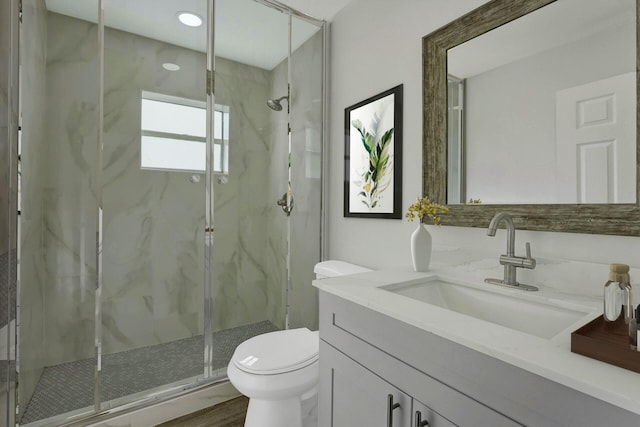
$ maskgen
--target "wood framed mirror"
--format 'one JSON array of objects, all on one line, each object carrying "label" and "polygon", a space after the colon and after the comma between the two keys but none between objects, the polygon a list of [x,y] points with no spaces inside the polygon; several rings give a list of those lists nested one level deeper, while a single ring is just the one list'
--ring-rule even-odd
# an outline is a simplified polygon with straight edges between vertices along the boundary
[{"label": "wood framed mirror", "polygon": [[[638,0],[615,0],[626,12],[600,19],[588,18],[582,24],[590,33],[588,41],[579,41],[571,24],[584,14],[585,0],[493,0],[424,37],[423,42],[423,195],[449,208],[449,214],[442,216],[442,225],[486,227],[495,213],[504,211],[511,214],[517,228],[530,230],[640,236],[640,202],[638,178],[639,153],[638,134]],[[626,113],[630,118],[630,137],[599,137],[598,144],[589,143],[587,150],[575,145],[570,148],[560,148],[565,139],[561,130],[546,131],[546,136],[530,136],[543,126],[537,122],[529,122],[524,128],[499,136],[478,136],[469,119],[458,124],[462,134],[466,134],[465,142],[460,146],[461,156],[456,165],[452,161],[455,149],[449,150],[449,128],[455,120],[449,113],[451,91],[447,89],[452,76],[457,81],[471,78],[451,73],[452,62],[448,54],[458,51],[469,42],[475,43],[499,30],[505,30],[511,46],[490,49],[486,53],[472,45],[476,60],[468,61],[481,70],[469,71],[470,75],[501,67],[509,59],[494,59],[510,49],[514,52],[525,51],[515,41],[513,27],[528,27],[526,23],[544,13],[558,23],[558,29],[573,38],[559,43],[548,26],[543,26],[540,37],[524,36],[528,42],[546,38],[556,40],[554,46],[538,47],[534,49],[536,55],[551,51],[568,63],[577,62],[558,52],[564,47],[590,60],[593,55],[582,52],[576,43],[592,44],[603,37],[596,33],[606,26],[619,28],[623,25],[614,19],[624,19],[628,26],[627,32],[614,36],[630,39],[625,67],[629,87],[622,92],[632,94],[633,107]],[[607,101],[598,106],[592,103],[572,104],[568,111],[581,117],[576,126],[610,120],[609,115],[618,114],[618,108]],[[573,83],[562,82],[547,90],[552,103],[536,110],[544,112],[548,122],[559,122],[561,112],[560,103],[566,88],[580,87],[591,81],[582,76]],[[474,89],[462,104],[488,106],[497,99],[524,97],[520,104],[536,103],[531,95],[510,92],[494,84],[487,98],[473,100],[471,96],[482,91]],[[506,105],[507,116],[495,118],[498,125],[490,125],[492,117],[475,120],[489,127],[502,128],[501,124],[529,120],[529,115],[514,115],[519,111]],[[601,81],[621,73],[609,60],[598,60],[596,68],[581,64],[582,69],[602,68]],[[544,66],[553,71],[552,77],[578,74],[560,68],[562,61],[549,60],[548,55]],[[532,138],[539,147],[521,146],[522,160],[506,151],[505,145],[515,145]],[[551,147],[551,160],[536,161],[532,156],[547,145]],[[495,152],[479,143],[487,140],[496,141],[505,139]],[[592,9],[600,8],[609,14],[612,4],[596,0]],[[483,175],[495,177],[484,189],[476,189]],[[560,153],[570,153],[577,164],[566,166]],[[534,197],[537,190],[530,182],[550,191],[548,195]],[[568,186],[572,195],[560,200],[560,189]],[[470,180],[464,174],[474,168],[481,172]],[[606,165],[601,177],[591,164]],[[486,156],[477,166],[471,164],[483,156],[470,153],[482,153]],[[623,138],[627,152],[617,150]],[[627,161],[625,168],[617,166],[613,161]],[[479,64],[488,60],[496,60],[498,65]],[[449,173],[460,167],[460,177]],[[626,196],[615,193],[625,186]],[[627,170],[619,176],[610,175],[619,170]],[[568,16],[554,16],[564,9]],[[515,196],[509,196],[510,187],[515,188]],[[536,64],[534,74],[543,75]],[[524,177],[523,183],[516,181],[520,174]],[[525,87],[526,81],[519,81],[520,87]],[[589,100],[606,98],[592,96]],[[523,169],[531,163],[532,170]],[[612,50],[603,45],[602,51]]]}]

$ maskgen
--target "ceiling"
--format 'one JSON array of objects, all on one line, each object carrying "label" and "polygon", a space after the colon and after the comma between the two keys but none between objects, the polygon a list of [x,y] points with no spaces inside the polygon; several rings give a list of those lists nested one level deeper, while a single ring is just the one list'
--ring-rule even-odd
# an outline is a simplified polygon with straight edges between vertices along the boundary
[{"label": "ceiling", "polygon": [[[216,0],[215,21],[215,51],[217,56],[269,70],[281,63],[288,55],[288,20],[287,15],[251,0]],[[207,14],[205,0],[103,0],[105,26],[202,52],[206,52],[206,25],[196,28],[184,26],[177,19],[177,13],[181,11],[193,12],[204,18]],[[54,12],[97,23],[98,0],[45,0],[48,10]],[[281,3],[314,17],[321,19],[331,19],[349,0],[286,0]],[[302,19],[294,18],[292,22],[292,50],[296,49],[318,31],[319,27]]]}]

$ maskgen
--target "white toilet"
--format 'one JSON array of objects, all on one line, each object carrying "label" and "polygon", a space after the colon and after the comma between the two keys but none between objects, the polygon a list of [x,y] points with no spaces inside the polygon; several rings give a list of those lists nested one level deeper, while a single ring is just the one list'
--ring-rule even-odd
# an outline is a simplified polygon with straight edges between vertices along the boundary
[{"label": "white toilet", "polygon": [[[227,369],[229,379],[235,388],[250,399],[244,427],[302,427],[302,405],[311,399],[316,400],[319,373],[318,364],[319,336],[317,331],[311,331],[306,328],[299,328],[262,334],[245,341],[236,348]],[[317,263],[313,271],[318,279],[370,271],[369,269],[340,261],[331,260]]]}]

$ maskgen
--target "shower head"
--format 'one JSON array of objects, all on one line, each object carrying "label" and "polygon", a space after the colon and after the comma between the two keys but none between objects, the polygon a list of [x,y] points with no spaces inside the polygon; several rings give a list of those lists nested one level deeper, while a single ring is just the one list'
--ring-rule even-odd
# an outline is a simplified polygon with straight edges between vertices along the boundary
[{"label": "shower head", "polygon": [[281,111],[283,108],[280,102],[281,101],[270,99],[268,100],[267,101],[267,106],[271,109],[275,111]]},{"label": "shower head", "polygon": [[271,109],[275,111],[280,111],[284,108],[283,107],[281,103],[282,100],[287,100],[288,102],[288,96],[284,96],[277,99],[271,99],[267,100],[267,106]]}]

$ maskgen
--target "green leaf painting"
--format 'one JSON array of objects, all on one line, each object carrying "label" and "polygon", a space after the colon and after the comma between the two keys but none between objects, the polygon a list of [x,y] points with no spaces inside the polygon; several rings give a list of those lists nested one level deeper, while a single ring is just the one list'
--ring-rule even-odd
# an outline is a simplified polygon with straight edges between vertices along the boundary
[{"label": "green leaf painting", "polygon": [[399,85],[345,108],[344,125],[345,146],[344,217],[401,219],[402,215],[402,143],[403,135],[402,122],[403,100],[403,85]]},{"label": "green leaf painting", "polygon": [[359,134],[362,145],[368,156],[368,166],[364,170],[358,171],[359,179],[353,181],[361,190],[358,194],[359,199],[370,211],[376,208],[379,204],[383,194],[391,184],[393,175],[393,164],[392,159],[393,155],[391,150],[394,131],[393,126],[389,129],[383,129],[382,125],[381,114],[375,113],[372,117],[370,124],[367,128],[360,120],[355,120],[351,121],[351,126],[356,129]]}]

